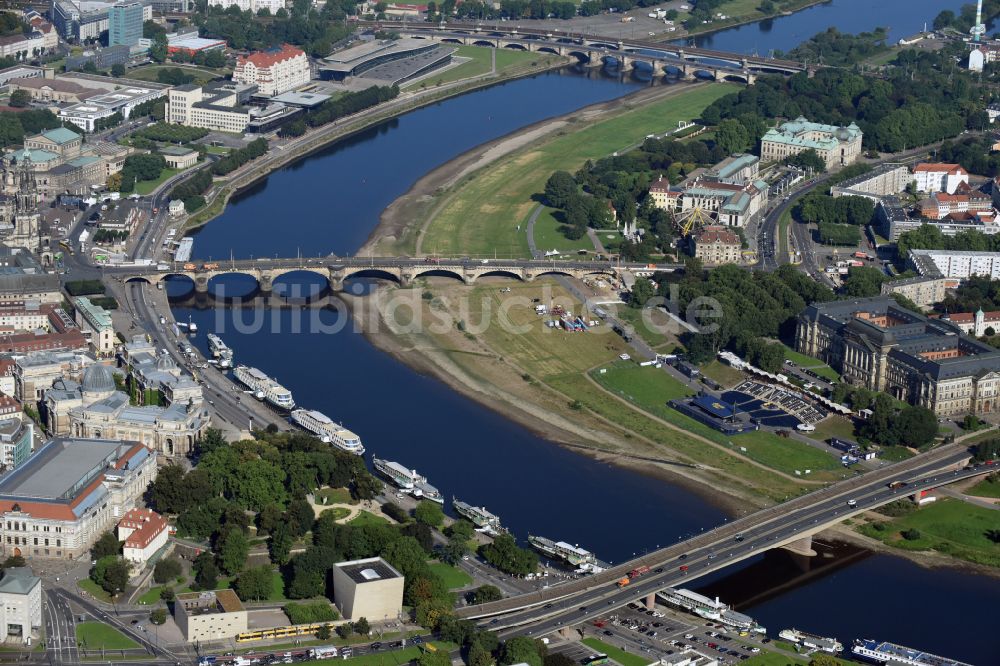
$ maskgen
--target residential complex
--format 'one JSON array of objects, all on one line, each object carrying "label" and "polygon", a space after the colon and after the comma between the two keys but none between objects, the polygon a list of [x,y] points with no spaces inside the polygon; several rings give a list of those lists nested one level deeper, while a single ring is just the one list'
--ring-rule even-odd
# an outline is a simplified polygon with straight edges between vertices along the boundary
[{"label": "residential complex", "polygon": [[961,184],[969,185],[969,173],[958,164],[942,163],[920,163],[914,167],[914,175],[915,185],[918,192],[944,192],[952,195]]},{"label": "residential complex", "polygon": [[248,630],[248,616],[246,610],[233,590],[224,589],[220,590],[184,593],[176,596],[173,615],[178,627],[187,641],[192,643],[198,642],[230,639]]},{"label": "residential complex", "polygon": [[962,183],[956,189],[955,193],[951,194],[936,191],[931,193],[929,197],[922,200],[918,203],[918,209],[922,218],[933,220],[940,220],[951,217],[959,220],[970,217],[993,221],[994,216],[992,197],[980,191],[972,189],[967,183]]},{"label": "residential complex", "polygon": [[140,503],[144,492],[157,473],[156,453],[138,443],[119,440],[56,438],[46,443],[23,464],[0,480],[0,547],[5,556],[15,555],[74,559],[84,556],[97,538],[115,525],[120,517]]},{"label": "residential complex", "polygon": [[280,47],[239,57],[232,78],[234,82],[258,87],[259,94],[270,97],[305,85],[311,80],[311,70],[309,60],[301,49],[285,44]]},{"label": "residential complex", "polygon": [[693,255],[707,265],[715,265],[740,262],[742,258],[742,240],[736,233],[720,226],[706,226],[692,236]]},{"label": "residential complex", "polygon": [[941,277],[931,276],[919,276],[883,282],[881,289],[882,294],[898,294],[910,300],[921,307],[928,307],[945,299],[946,290],[949,281]]},{"label": "residential complex", "polygon": [[1000,279],[1000,253],[994,252],[914,249],[909,251],[908,262],[921,276],[952,278],[959,281],[974,276],[980,276],[987,277],[993,280]]},{"label": "residential complex", "polygon": [[208,6],[216,6],[226,8],[236,5],[242,13],[248,11],[256,14],[265,9],[273,16],[278,10],[285,7],[285,0],[208,0]]},{"label": "residential complex", "polygon": [[874,298],[811,304],[799,315],[796,333],[796,351],[821,359],[835,369],[845,382],[888,393],[897,399],[928,408],[944,418],[969,414],[989,414],[1000,411],[1000,350],[963,334],[959,327],[945,319],[933,319],[901,307],[889,296],[879,296]]},{"label": "residential complex", "polygon": [[362,617],[371,619],[384,618],[397,618],[402,608],[404,580],[403,575],[380,557],[334,563],[332,570],[332,579],[335,603],[345,619],[356,619]]},{"label": "residential complex", "polygon": [[[18,416],[0,418],[0,462],[4,471],[12,470],[25,462],[32,452],[34,441],[34,422],[26,418],[18,410]],[[6,400],[14,400],[6,396],[1,396]]]},{"label": "residential complex", "polygon": [[877,200],[879,197],[898,194],[904,191],[909,183],[913,182],[913,176],[905,165],[891,163],[881,165],[868,172],[841,182],[829,190],[833,197],[846,196],[861,196]]},{"label": "residential complex", "polygon": [[861,153],[862,132],[858,126],[853,123],[846,127],[842,127],[811,122],[801,116],[792,121],[783,123],[776,128],[769,129],[761,139],[761,159],[765,161],[779,161],[812,149],[824,161],[827,169],[852,164]]}]

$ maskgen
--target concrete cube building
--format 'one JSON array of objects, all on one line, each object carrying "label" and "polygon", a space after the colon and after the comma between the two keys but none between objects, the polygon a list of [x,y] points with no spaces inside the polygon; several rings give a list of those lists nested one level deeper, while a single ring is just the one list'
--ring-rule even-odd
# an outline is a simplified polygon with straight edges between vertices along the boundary
[{"label": "concrete cube building", "polygon": [[336,563],[332,570],[332,577],[335,603],[344,618],[353,620],[364,617],[370,621],[376,621],[397,617],[402,608],[404,577],[390,565],[379,557]]}]

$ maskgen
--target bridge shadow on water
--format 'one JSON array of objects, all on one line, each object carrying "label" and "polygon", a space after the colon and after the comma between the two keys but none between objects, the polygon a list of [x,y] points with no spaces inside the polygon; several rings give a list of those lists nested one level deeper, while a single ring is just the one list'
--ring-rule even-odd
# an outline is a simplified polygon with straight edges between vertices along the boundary
[{"label": "bridge shadow on water", "polygon": [[743,610],[779,596],[817,579],[825,577],[872,555],[871,551],[840,541],[827,541],[813,537],[813,548],[818,554],[814,558],[791,553],[783,549],[774,549],[734,567],[711,575],[698,581],[693,590],[710,597],[717,597],[737,610]]}]

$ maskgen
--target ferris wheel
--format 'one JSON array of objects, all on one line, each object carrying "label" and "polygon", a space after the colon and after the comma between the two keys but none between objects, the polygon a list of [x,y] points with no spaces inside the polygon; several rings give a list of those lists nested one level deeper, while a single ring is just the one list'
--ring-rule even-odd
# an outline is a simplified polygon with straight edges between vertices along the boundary
[{"label": "ferris wheel", "polygon": [[674,222],[676,227],[682,236],[689,236],[695,230],[714,223],[711,213],[698,206],[694,207],[674,214]]}]

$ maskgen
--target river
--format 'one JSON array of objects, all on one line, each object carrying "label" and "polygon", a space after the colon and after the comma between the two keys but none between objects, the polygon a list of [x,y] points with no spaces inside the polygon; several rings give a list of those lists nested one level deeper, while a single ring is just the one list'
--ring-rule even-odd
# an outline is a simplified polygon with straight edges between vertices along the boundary
[{"label": "river", "polygon": [[[700,496],[642,474],[598,462],[552,444],[375,349],[363,336],[345,330],[328,335],[317,329],[335,326],[342,314],[331,311],[272,311],[262,331],[242,332],[253,314],[237,310],[196,310],[177,307],[174,315],[182,321],[191,316],[204,332],[217,330],[236,351],[238,362],[255,365],[278,377],[304,406],[322,411],[360,433],[369,452],[414,466],[448,497],[488,506],[522,539],[532,533],[579,544],[616,563],[723,521],[724,513]],[[472,147],[536,121],[625,94],[643,84],[591,72],[585,76],[568,72],[549,73],[483,90],[412,112],[337,144],[276,173],[234,199],[224,214],[196,234],[195,256],[212,258],[353,252],[369,235],[383,208],[428,171]],[[884,638],[978,664],[996,663],[1000,645],[993,628],[1000,581],[951,570],[930,572],[899,558],[881,555],[830,560],[848,563],[805,576],[803,582],[777,592],[778,581],[796,580],[798,570],[786,554],[776,552],[700,583],[732,591],[734,602],[768,626],[772,636],[790,625],[849,641],[863,635]],[[904,7],[932,5],[921,0],[868,3],[834,0],[833,8],[866,7],[848,18],[854,30],[911,22],[904,33],[921,28],[923,9],[892,19],[890,14]],[[772,20],[768,39],[778,48],[788,48],[798,29],[804,38],[827,27],[819,17],[814,25],[791,26],[794,17]],[[802,12],[803,16],[828,17],[829,5]],[[204,350],[204,333],[194,340]],[[312,281],[298,275],[295,284]],[[184,285],[169,285],[172,293]]]}]

